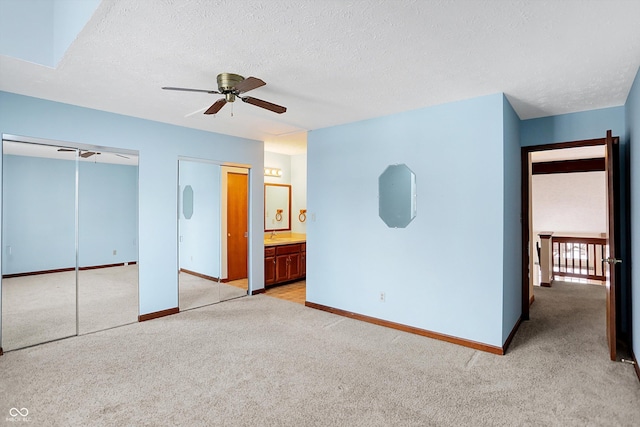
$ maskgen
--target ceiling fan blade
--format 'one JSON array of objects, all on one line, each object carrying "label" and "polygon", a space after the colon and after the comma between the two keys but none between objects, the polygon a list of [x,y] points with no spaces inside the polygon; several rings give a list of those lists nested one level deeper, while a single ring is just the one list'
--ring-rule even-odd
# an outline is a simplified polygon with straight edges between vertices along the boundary
[{"label": "ceiling fan blade", "polygon": [[119,154],[115,153],[115,156],[122,157],[120,158],[130,159],[129,157]]},{"label": "ceiling fan blade", "polygon": [[199,92],[213,94],[219,94],[220,92],[213,90],[195,89],[189,88],[169,87],[162,87],[162,89],[167,90],[182,91],[195,92]]},{"label": "ceiling fan blade", "polygon": [[56,151],[61,152],[74,152],[77,150],[73,149],[64,148],[60,148]]},{"label": "ceiling fan blade", "polygon": [[242,101],[268,110],[272,111],[276,113],[281,114],[287,111],[286,107],[271,103],[266,101],[251,97],[242,97]]},{"label": "ceiling fan blade", "polygon": [[260,79],[253,77],[248,77],[236,85],[235,84],[235,89],[240,93],[244,93],[259,87],[266,85],[266,83]]},{"label": "ceiling fan blade", "polygon": [[95,154],[101,154],[99,153],[98,153],[90,151],[86,151],[86,152],[80,154],[80,157],[87,158],[93,156]]},{"label": "ceiling fan blade", "polygon": [[208,109],[203,113],[207,115],[216,114],[227,102],[225,98],[221,98],[208,108]]}]

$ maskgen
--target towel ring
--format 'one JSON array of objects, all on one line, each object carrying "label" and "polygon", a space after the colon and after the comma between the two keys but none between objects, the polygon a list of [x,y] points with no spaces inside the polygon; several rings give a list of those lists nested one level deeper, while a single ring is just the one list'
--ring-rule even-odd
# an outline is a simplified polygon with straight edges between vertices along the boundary
[{"label": "towel ring", "polygon": [[300,212],[299,217],[298,217],[300,222],[304,223],[306,220],[306,209],[301,209]]}]

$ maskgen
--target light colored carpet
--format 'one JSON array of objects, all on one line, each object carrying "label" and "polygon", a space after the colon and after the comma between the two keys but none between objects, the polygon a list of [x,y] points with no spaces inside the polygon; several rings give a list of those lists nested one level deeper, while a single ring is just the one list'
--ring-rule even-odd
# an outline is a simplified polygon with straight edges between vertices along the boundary
[{"label": "light colored carpet", "polygon": [[244,283],[245,288],[201,278],[197,276],[183,272],[179,272],[179,310],[183,311],[208,305],[213,304],[247,295],[246,279],[238,282]]},{"label": "light colored carpet", "polygon": [[489,425],[590,426],[633,426],[640,420],[640,385],[631,365],[609,361],[604,335],[604,288],[595,286],[559,284],[550,289],[536,288],[531,321],[523,323],[506,356],[498,356],[338,316],[264,295],[242,298],[157,319],[7,353],[0,358],[0,416],[6,417],[11,407],[28,409],[30,425],[65,426],[87,425],[302,426],[481,426]]},{"label": "light colored carpet", "polygon": [[[76,300],[75,271],[63,272],[3,279],[2,321],[3,333],[2,346],[4,350],[11,350],[53,340],[76,335]],[[78,271],[78,333],[84,334],[136,322],[138,317],[138,265],[132,265]],[[180,273],[179,310],[186,310],[240,297],[246,295],[246,279],[237,286],[215,282],[184,273]],[[244,284],[244,289],[239,288],[240,284]]]},{"label": "light colored carpet", "polygon": [[[75,271],[2,279],[2,326],[3,330],[2,343],[3,349],[9,350],[74,335],[76,334],[76,298]],[[137,265],[114,267],[80,271],[78,277],[78,333],[83,334],[135,322],[138,315],[138,269]]]}]

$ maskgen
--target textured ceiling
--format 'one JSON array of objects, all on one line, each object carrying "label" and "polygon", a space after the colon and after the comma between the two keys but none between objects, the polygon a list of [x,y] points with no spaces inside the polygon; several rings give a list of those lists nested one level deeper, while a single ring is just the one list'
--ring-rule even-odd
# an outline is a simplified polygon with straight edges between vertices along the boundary
[{"label": "textured ceiling", "polygon": [[[334,0],[138,0],[103,0],[55,69],[0,55],[0,90],[18,93],[152,120],[270,142],[282,140],[295,145],[297,137],[306,139],[306,131],[504,91],[522,119],[623,105],[640,63],[640,1],[602,0],[525,1],[521,0]],[[289,107],[282,116],[241,102],[225,106],[214,118],[201,113],[219,97],[213,94],[162,91],[161,85],[216,89],[216,75],[224,71],[262,78],[268,84],[251,92],[252,96]]]}]

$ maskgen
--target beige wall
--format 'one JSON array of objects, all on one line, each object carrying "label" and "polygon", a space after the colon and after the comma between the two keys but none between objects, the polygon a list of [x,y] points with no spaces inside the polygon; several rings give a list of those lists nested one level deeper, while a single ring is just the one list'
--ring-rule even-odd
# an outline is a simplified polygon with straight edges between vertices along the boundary
[{"label": "beige wall", "polygon": [[[532,213],[533,235],[531,252],[537,265],[538,261],[535,247],[535,243],[540,241],[538,234],[542,232],[550,231],[557,235],[569,235],[591,237],[598,237],[607,230],[607,193],[605,172],[582,172],[574,173],[532,175]],[[534,283],[539,284],[538,269],[534,267]]]},{"label": "beige wall", "polygon": [[606,177],[604,172],[583,172],[579,173],[569,173],[536,175],[532,176],[532,192],[533,226],[535,232],[544,231],[552,231],[556,234],[567,233],[585,235],[598,235],[606,232],[607,227],[606,210]]}]

